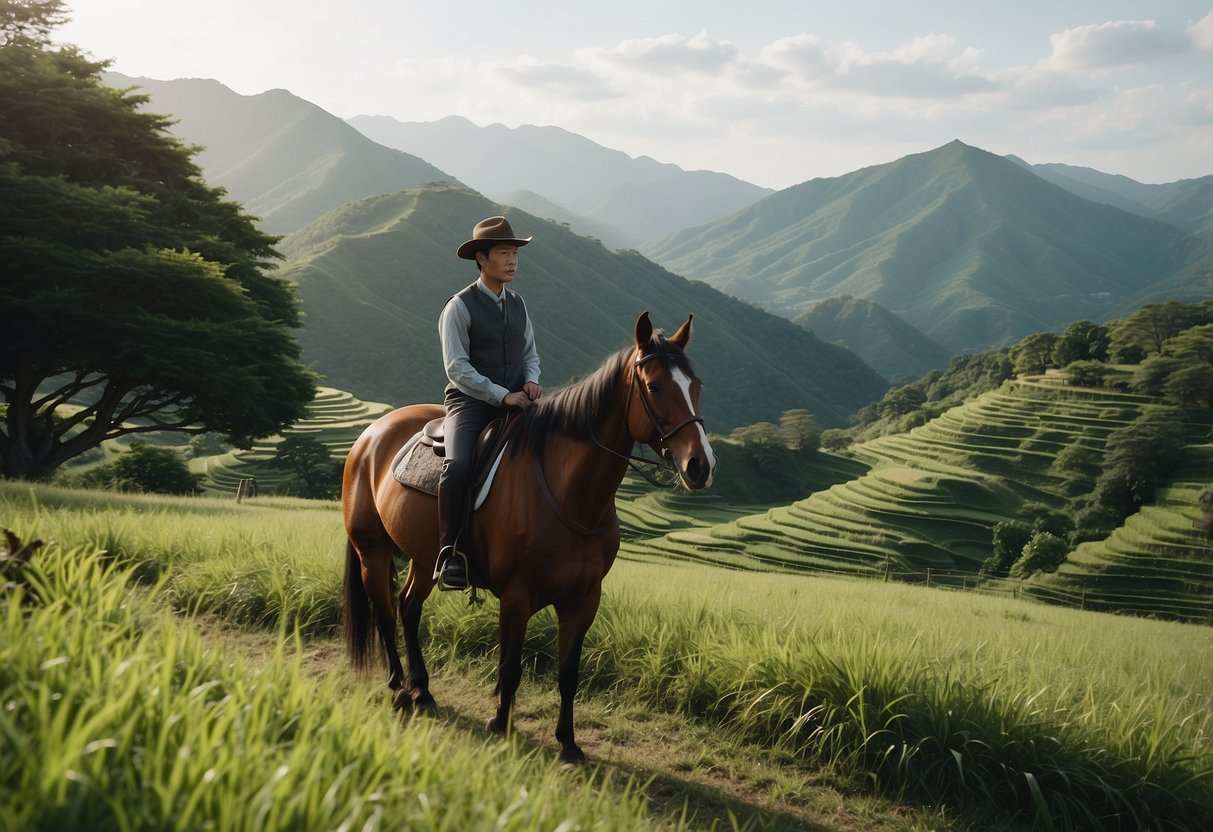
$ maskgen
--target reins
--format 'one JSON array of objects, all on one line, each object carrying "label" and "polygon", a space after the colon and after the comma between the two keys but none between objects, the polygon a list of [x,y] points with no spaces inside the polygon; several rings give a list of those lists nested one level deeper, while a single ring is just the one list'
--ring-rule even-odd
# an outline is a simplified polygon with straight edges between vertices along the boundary
[{"label": "reins", "polygon": [[[662,448],[662,460],[652,460],[629,453],[622,453],[601,443],[591,429],[590,435],[595,445],[606,452],[625,460],[634,471],[653,486],[663,488],[673,486],[673,481],[666,483],[659,482],[655,477],[635,464],[640,463],[660,468],[669,463],[668,452],[665,446],[668,439],[690,424],[705,423],[702,416],[694,414],[683,420],[668,431],[663,431],[643,388],[640,384],[638,369],[643,363],[663,357],[658,353],[652,353],[646,356],[641,356],[634,361],[631,377],[631,384],[640,399],[650,423],[657,435],[656,443]],[[630,435],[628,428],[628,419],[630,412],[631,395],[629,396],[624,410],[623,423],[624,434]],[[634,437],[631,444],[634,448],[636,441]]]},{"label": "reins", "polygon": [[[657,435],[656,443],[661,449],[663,460],[652,460],[630,453],[624,453],[604,445],[590,428],[590,437],[598,448],[626,461],[635,472],[652,485],[660,488],[671,487],[674,482],[664,483],[660,482],[646,471],[638,467],[636,463],[651,465],[659,468],[670,462],[666,442],[679,431],[692,424],[704,424],[704,418],[696,413],[684,419],[668,431],[663,430],[644,389],[640,384],[639,367],[648,361],[663,357],[658,352],[636,358],[632,366],[631,384],[640,399],[650,423]],[[550,489],[543,472],[541,453],[535,452],[533,456],[536,475],[543,494],[556,515],[564,524],[582,536],[593,537],[620,523],[617,515],[613,510],[610,520],[596,528],[589,528],[570,516],[559,503]],[[632,449],[637,442],[628,428],[631,399],[628,395],[623,417],[623,432],[632,439]]]}]

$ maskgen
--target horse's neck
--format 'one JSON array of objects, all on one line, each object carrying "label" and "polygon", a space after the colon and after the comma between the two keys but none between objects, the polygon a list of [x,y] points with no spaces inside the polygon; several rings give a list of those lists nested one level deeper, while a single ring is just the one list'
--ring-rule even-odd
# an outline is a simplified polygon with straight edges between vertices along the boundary
[{"label": "horse's neck", "polygon": [[624,424],[626,413],[626,399],[600,414],[592,429],[591,439],[578,439],[566,435],[550,436],[543,451],[545,468],[574,491],[582,495],[582,504],[588,506],[595,502],[611,502],[625,475],[628,463],[627,456],[632,451],[634,443]]}]

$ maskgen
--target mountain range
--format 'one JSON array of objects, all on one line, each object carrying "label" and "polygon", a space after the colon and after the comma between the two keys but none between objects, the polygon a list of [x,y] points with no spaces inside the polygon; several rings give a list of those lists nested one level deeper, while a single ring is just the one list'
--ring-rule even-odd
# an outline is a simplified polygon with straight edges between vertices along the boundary
[{"label": "mountain range", "polygon": [[371,195],[410,188],[428,181],[459,182],[455,178],[416,156],[376,144],[338,118],[281,88],[250,96],[242,96],[216,81],[205,79],[156,80],[106,73],[106,83],[119,88],[136,87],[151,98],[149,109],[171,115],[176,121],[171,130],[183,141],[203,147],[195,159],[211,184],[223,186],[248,212],[260,218],[260,227],[272,233],[290,233],[340,205]]},{"label": "mountain range", "polygon": [[932,370],[947,368],[951,354],[946,349],[874,301],[841,295],[818,303],[808,311],[793,318],[793,322],[809,330],[827,342],[839,344],[853,351],[894,384],[903,384],[921,377]]},{"label": "mountain range", "polygon": [[482,217],[506,212],[516,232],[536,237],[521,253],[519,274],[512,286],[527,300],[542,360],[543,382],[549,388],[592,371],[613,351],[629,344],[636,316],[649,309],[655,324],[671,331],[694,313],[694,338],[688,355],[705,383],[701,401],[709,430],[720,432],[758,421],[775,421],[785,409],[808,408],[824,426],[840,426],[855,409],[882,396],[888,383],[850,351],[823,341],[790,321],[671,273],[633,252],[611,252],[597,241],[576,235],[561,225],[491,202],[475,191],[457,186],[430,185],[347,204],[284,240],[280,248],[290,257],[282,275],[298,283],[305,322],[299,337],[306,359],[325,375],[325,383],[349,391],[360,398],[399,404],[440,400],[444,384],[436,323],[445,300],[476,278],[475,265],[455,259],[454,251]]},{"label": "mountain range", "polygon": [[1017,340],[1034,331],[1060,330],[1076,319],[1105,320],[1141,302],[1160,283],[1181,300],[1213,295],[1210,241],[1172,225],[1077,196],[1006,158],[954,141],[946,146],[834,178],[812,180],[776,193],[723,219],[676,233],[646,248],[644,253],[671,270],[794,318],[822,300],[844,294],[876,301],[954,353]]},{"label": "mountain range", "polygon": [[576,216],[615,228],[628,248],[681,229],[722,217],[773,192],[717,171],[690,171],[643,156],[634,158],[558,127],[525,125],[512,129],[498,123],[481,128],[465,118],[452,116],[433,122],[402,122],[390,117],[361,115],[348,122],[375,141],[425,158],[491,198],[511,205],[508,195],[521,190],[536,193],[573,215],[571,227],[580,233],[589,233],[576,221]]},{"label": "mountain range", "polygon": [[[852,346],[890,377],[903,378],[905,360],[932,341],[952,353],[1008,343],[1036,330],[1059,330],[1078,318],[1101,320],[1129,313],[1139,303],[1173,298],[1184,300],[1213,295],[1210,219],[1213,214],[1213,176],[1154,186],[1080,167],[1028,164],[957,143],[831,179],[817,179],[774,193],[720,174],[687,171],[643,157],[635,159],[558,128],[477,126],[462,118],[410,124],[387,118],[359,117],[351,121],[389,142],[396,133],[424,145],[424,159],[373,141],[350,124],[281,89],[246,97],[206,80],[157,81],[110,75],[111,84],[140,87],[152,97],[148,108],[172,114],[182,140],[206,146],[197,158],[208,181],[222,185],[272,232],[295,232],[321,216],[365,197],[415,188],[427,182],[467,183],[485,192],[504,191],[485,206],[511,205],[562,228],[557,243],[588,235],[607,249],[628,249],[657,228],[699,222],[641,246],[646,254],[666,268],[806,324],[818,303],[844,294],[876,305],[822,306],[812,323],[828,340]],[[831,324],[821,317],[829,310],[845,313]]]},{"label": "mountain range", "polygon": [[1088,200],[1109,204],[1138,215],[1167,222],[1193,234],[1213,236],[1213,175],[1163,184],[1142,183],[1125,176],[1109,174],[1090,168],[1058,164],[1028,164],[1014,155],[1007,158],[1027,168],[1042,178]]}]

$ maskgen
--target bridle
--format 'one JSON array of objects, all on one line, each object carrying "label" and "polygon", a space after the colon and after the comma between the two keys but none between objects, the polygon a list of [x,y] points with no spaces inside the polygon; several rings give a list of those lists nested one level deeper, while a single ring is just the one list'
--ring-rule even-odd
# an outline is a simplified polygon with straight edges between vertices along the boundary
[{"label": "bridle", "polygon": [[[704,418],[697,414],[692,414],[667,431],[662,431],[660,423],[653,410],[652,405],[645,393],[645,389],[640,383],[639,369],[644,363],[663,357],[658,353],[652,353],[637,358],[633,365],[632,379],[633,384],[649,419],[650,423],[657,435],[656,443],[660,446],[663,457],[668,453],[665,442],[682,429],[694,423],[704,424]],[[624,422],[626,428],[631,399],[630,395],[625,409]]]},{"label": "bridle", "polygon": [[[697,414],[691,415],[668,430],[663,430],[644,388],[641,384],[639,369],[642,365],[652,360],[664,358],[664,354],[655,352],[647,355],[641,355],[632,363],[631,386],[640,400],[650,424],[656,436],[654,443],[658,446],[662,459],[654,460],[630,453],[622,453],[601,443],[591,430],[591,437],[595,445],[608,453],[625,460],[635,472],[652,485],[659,487],[670,487],[671,482],[661,483],[651,474],[637,466],[638,463],[659,467],[666,463],[672,463],[671,455],[667,445],[668,440],[681,430],[692,424],[704,424],[704,418]],[[637,440],[628,428],[632,395],[628,395],[623,417],[623,432],[632,439],[633,447]]]},{"label": "bridle", "polygon": [[[640,382],[639,368],[649,361],[664,357],[659,353],[639,356],[633,363],[631,386],[640,400],[650,423],[657,437],[654,442],[660,450],[662,460],[653,460],[630,453],[622,453],[601,443],[591,429],[590,436],[596,446],[609,453],[626,461],[633,470],[651,484],[657,487],[668,487],[673,483],[661,483],[652,475],[638,467],[637,462],[660,467],[664,463],[672,463],[671,454],[667,446],[668,440],[682,429],[692,424],[704,424],[703,416],[694,414],[684,419],[668,430],[663,430],[644,387]],[[612,510],[610,518],[598,527],[587,527],[569,515],[558,502],[552,493],[544,475],[541,454],[535,453],[534,458],[535,473],[543,495],[559,519],[575,532],[585,537],[593,537],[618,524],[618,514]],[[638,441],[628,427],[632,396],[629,392],[623,415],[623,431],[632,440],[632,447]]]}]

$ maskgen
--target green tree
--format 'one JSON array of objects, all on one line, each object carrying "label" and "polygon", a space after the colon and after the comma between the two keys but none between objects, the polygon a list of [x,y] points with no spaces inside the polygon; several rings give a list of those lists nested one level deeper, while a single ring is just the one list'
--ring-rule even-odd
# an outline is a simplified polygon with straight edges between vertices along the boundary
[{"label": "green tree", "polygon": [[1107,440],[1103,468],[1090,495],[1086,498],[1075,522],[1079,528],[1107,530],[1121,522],[1153,497],[1158,482],[1173,473],[1183,458],[1183,429],[1179,414],[1170,408],[1155,408],[1144,413],[1130,424],[1112,433]]},{"label": "green tree", "polygon": [[802,409],[792,409],[786,411],[780,416],[779,427],[787,447],[793,450],[815,451],[819,447],[821,438],[816,419],[809,411]]},{"label": "green tree", "polygon": [[1029,501],[1020,506],[1017,512],[1017,517],[1030,525],[1032,533],[1047,532],[1063,538],[1073,530],[1073,522],[1066,512],[1053,508],[1044,503],[1033,501]]},{"label": "green tree", "polygon": [[1065,368],[1065,374],[1068,381],[1071,385],[1083,387],[1101,387],[1108,370],[1107,365],[1099,361],[1087,360],[1077,360],[1069,363]]},{"label": "green tree", "polygon": [[1017,520],[997,522],[993,528],[992,554],[983,564],[979,572],[979,576],[1003,578],[1008,575],[1011,567],[1020,557],[1024,548],[1032,536],[1032,527],[1027,523]]},{"label": "green tree", "polygon": [[1163,351],[1181,360],[1198,362],[1213,367],[1213,324],[1203,324],[1188,328],[1166,341],[1163,346]]},{"label": "green tree", "polygon": [[1086,361],[1105,362],[1108,356],[1109,336],[1107,327],[1088,320],[1081,320],[1070,324],[1054,345],[1053,358],[1058,366],[1065,367],[1075,361]]},{"label": "green tree", "polygon": [[330,499],[339,496],[341,487],[343,463],[334,460],[326,446],[313,437],[305,434],[288,434],[279,444],[273,458],[266,463],[269,467],[291,471],[300,486],[302,496],[317,499]]},{"label": "green tree", "polygon": [[1182,407],[1199,404],[1205,407],[1213,408],[1213,365],[1204,363],[1190,363],[1182,366],[1171,374],[1164,385],[1163,391],[1167,399]]},{"label": "green tree", "polygon": [[1017,373],[1043,374],[1052,361],[1054,347],[1057,341],[1057,335],[1047,332],[1039,332],[1027,336],[1011,350],[1011,354],[1014,370]]},{"label": "green tree", "polygon": [[49,41],[50,33],[69,19],[63,0],[0,0],[0,47],[13,45],[30,46],[46,45]]},{"label": "green tree", "polygon": [[1196,324],[1208,323],[1209,307],[1205,304],[1190,304],[1177,301],[1168,301],[1163,303],[1145,305],[1128,317],[1112,325],[1109,331],[1113,353],[1135,345],[1148,353],[1162,353],[1164,343],[1187,328]]},{"label": "green tree", "polygon": [[778,426],[770,422],[761,422],[734,429],[729,435],[730,440],[746,446],[752,449],[757,460],[765,462],[778,458],[780,454],[785,452],[785,440],[782,432]]},{"label": "green tree", "polygon": [[1069,552],[1069,547],[1065,540],[1051,533],[1042,531],[1034,533],[1019,558],[1010,568],[1010,576],[1018,578],[1026,578],[1038,573],[1053,573],[1064,562]]},{"label": "green tree", "polygon": [[152,493],[177,494],[191,494],[200,492],[201,476],[191,473],[182,457],[172,449],[136,440],[129,449],[112,462],[94,469],[84,476],[84,482],[89,485],[117,490],[131,490]]},{"label": "green tree", "polygon": [[882,418],[889,418],[909,414],[919,409],[928,400],[925,392],[912,385],[906,385],[899,387],[891,388],[877,405],[877,411]]},{"label": "green tree", "polygon": [[1168,380],[1173,373],[1183,366],[1183,362],[1176,358],[1161,354],[1154,354],[1144,359],[1133,373],[1130,383],[1130,388],[1135,392],[1146,395],[1161,396]]},{"label": "green tree", "polygon": [[0,392],[7,404],[0,433],[0,475],[21,478],[47,477],[56,467],[112,437],[154,431],[221,432],[237,447],[276,432],[303,415],[314,392],[314,377],[301,363],[292,330],[300,324],[294,287],[270,274],[276,238],[261,233],[241,208],[204,183],[188,149],[167,132],[168,118],[140,111],[146,98],[106,87],[99,78],[105,64],[90,61],[73,49],[52,51],[12,42],[0,49],[0,254],[5,270],[4,300],[0,307]]}]

